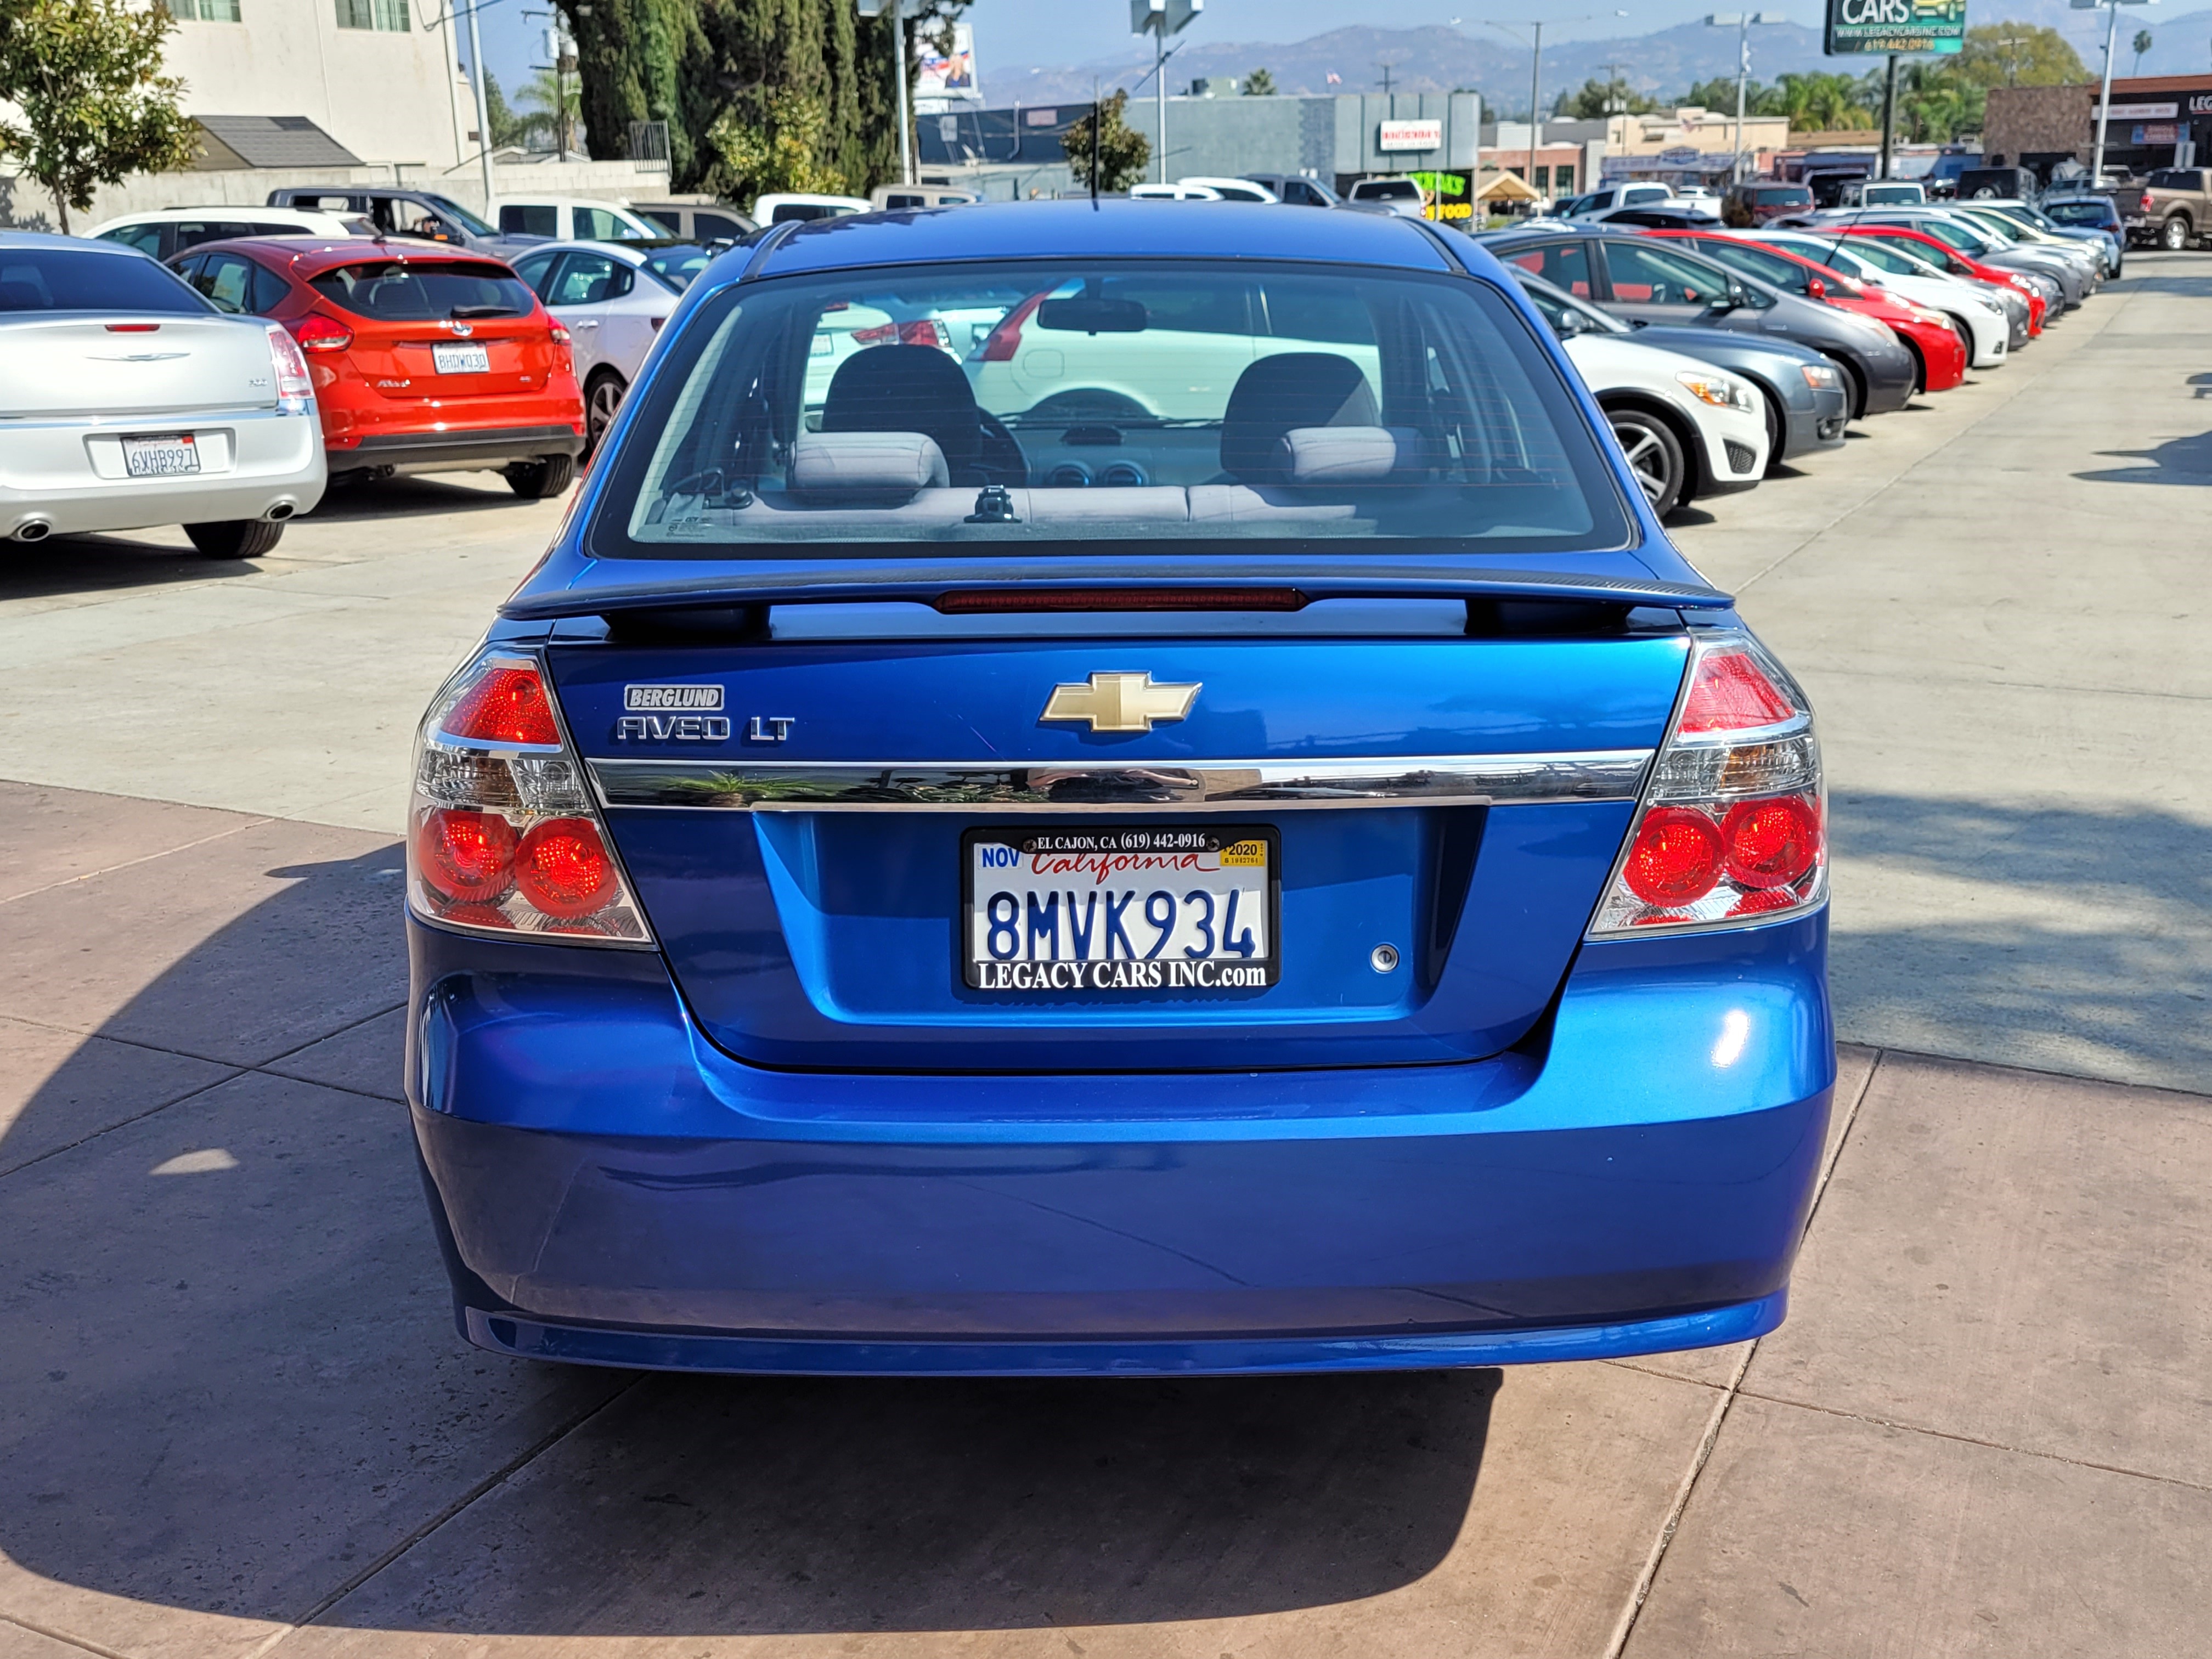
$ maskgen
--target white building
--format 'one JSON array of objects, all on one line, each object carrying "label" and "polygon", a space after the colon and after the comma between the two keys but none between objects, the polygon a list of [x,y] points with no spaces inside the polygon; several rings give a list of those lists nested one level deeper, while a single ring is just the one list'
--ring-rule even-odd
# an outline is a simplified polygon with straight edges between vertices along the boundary
[{"label": "white building", "polygon": [[472,93],[459,69],[452,21],[441,0],[165,0],[177,23],[167,52],[167,68],[186,83],[181,106],[209,135],[201,166],[212,169],[402,165],[440,173],[476,155]]}]

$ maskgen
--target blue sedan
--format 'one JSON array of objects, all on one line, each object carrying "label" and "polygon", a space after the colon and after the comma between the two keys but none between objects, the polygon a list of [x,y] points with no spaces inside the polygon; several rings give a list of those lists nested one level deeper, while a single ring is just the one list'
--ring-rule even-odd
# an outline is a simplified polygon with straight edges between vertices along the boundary
[{"label": "blue sedan", "polygon": [[1112,1375],[1425,1367],[1610,1357],[1741,1340],[1777,1326],[1822,1145],[1835,1070],[1825,970],[1827,820],[1812,714],[1789,673],[1662,535],[1596,409],[1525,295],[1479,246],[1403,218],[1211,204],[1065,202],[875,215],[779,228],[703,272],[665,329],[552,547],[424,716],[410,815],[408,1098],[462,1334],[480,1346],[544,1360],[718,1371]]}]

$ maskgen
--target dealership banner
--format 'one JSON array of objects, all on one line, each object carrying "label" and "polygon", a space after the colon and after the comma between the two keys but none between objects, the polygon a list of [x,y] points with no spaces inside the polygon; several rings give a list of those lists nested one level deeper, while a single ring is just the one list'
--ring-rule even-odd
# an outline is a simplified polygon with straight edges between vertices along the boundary
[{"label": "dealership banner", "polygon": [[1826,0],[1823,50],[1829,55],[1885,54],[1956,54],[1962,50],[1966,25],[1966,0]]}]

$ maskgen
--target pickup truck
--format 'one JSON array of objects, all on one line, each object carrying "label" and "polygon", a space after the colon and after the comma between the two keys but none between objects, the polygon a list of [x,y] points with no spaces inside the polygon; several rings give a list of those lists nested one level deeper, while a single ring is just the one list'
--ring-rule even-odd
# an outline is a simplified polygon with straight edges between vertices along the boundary
[{"label": "pickup truck", "polygon": [[2189,167],[2154,169],[2142,185],[2122,186],[2110,192],[2130,242],[2155,245],[2171,251],[2180,251],[2212,231],[2212,169]]}]

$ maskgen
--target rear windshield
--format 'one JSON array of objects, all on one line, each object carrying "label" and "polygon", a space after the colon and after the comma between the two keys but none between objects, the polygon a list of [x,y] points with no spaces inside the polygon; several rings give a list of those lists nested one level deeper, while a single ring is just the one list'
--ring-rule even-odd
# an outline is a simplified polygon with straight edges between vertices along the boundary
[{"label": "rear windshield", "polygon": [[473,234],[483,235],[496,234],[492,227],[484,220],[451,199],[437,194],[426,193],[418,199],[428,204]]},{"label": "rear windshield", "polygon": [[180,279],[152,259],[138,254],[19,247],[0,248],[0,313],[57,311],[100,313],[115,312],[205,314],[213,308]]},{"label": "rear windshield", "polygon": [[380,320],[409,321],[525,314],[534,307],[531,289],[503,266],[485,263],[374,261],[342,266],[312,278],[312,286],[326,297],[357,315]]},{"label": "rear windshield", "polygon": [[1353,194],[1357,199],[1394,199],[1417,200],[1422,198],[1419,188],[1413,180],[1396,180],[1364,181],[1355,185]]},{"label": "rear windshield", "polygon": [[716,256],[714,251],[698,246],[682,246],[653,251],[645,259],[645,269],[675,292],[683,292]]},{"label": "rear windshield", "polygon": [[1753,200],[1761,204],[1810,205],[1813,201],[1811,191],[1801,185],[1753,187],[1749,193]]},{"label": "rear windshield", "polygon": [[2193,169],[2154,169],[2148,174],[2147,183],[2149,187],[2188,191],[2195,191],[2200,189],[2203,175],[2200,170]]},{"label": "rear windshield", "polygon": [[1487,286],[1462,279],[1292,266],[1115,260],[873,269],[734,287],[715,296],[674,343],[617,457],[592,544],[605,556],[667,557],[744,548],[763,557],[787,556],[794,542],[855,554],[919,542],[1018,550],[1041,544],[1124,544],[1418,541],[1424,548],[1547,551],[1622,545],[1629,526],[1592,432],[1525,323]]},{"label": "rear windshield", "polygon": [[2075,225],[2104,225],[2117,216],[2112,204],[2105,199],[2045,202],[2043,210],[2045,216],[2060,224]]}]

